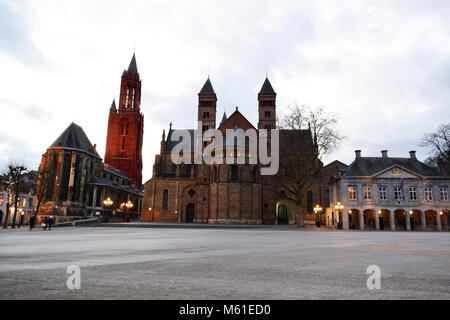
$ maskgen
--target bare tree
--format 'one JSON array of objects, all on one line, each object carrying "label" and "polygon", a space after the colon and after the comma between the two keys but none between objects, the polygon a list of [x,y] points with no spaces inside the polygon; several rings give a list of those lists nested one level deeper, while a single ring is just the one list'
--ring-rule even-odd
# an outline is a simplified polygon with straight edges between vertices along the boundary
[{"label": "bare tree", "polygon": [[432,166],[438,167],[440,163],[448,166],[450,162],[450,123],[439,126],[438,130],[434,133],[425,134],[420,145],[420,146],[429,148],[430,150],[429,156],[426,163]]},{"label": "bare tree", "polygon": [[[304,227],[304,216],[301,208],[304,201],[306,192],[311,188],[314,180],[320,178],[321,163],[320,159],[327,154],[334,150],[345,137],[339,134],[335,127],[337,123],[337,117],[333,114],[327,113],[323,107],[315,108],[311,108],[305,105],[301,106],[295,105],[289,107],[289,112],[279,120],[279,125],[281,129],[289,129],[293,139],[290,141],[280,141],[280,165],[281,169],[279,173],[282,187],[286,191],[284,197],[298,206],[298,223],[299,227]],[[306,145],[301,143],[304,134],[307,134],[312,143]]]},{"label": "bare tree", "polygon": [[51,177],[51,170],[43,164],[42,170],[41,168],[38,173],[36,189],[35,188],[34,194],[36,198],[36,205],[34,209],[33,216],[37,217],[38,216],[41,205],[47,200],[49,195],[48,194],[50,189]]},{"label": "bare tree", "polygon": [[7,207],[3,229],[7,228],[9,218],[10,204],[10,199],[13,195],[14,211],[14,215],[12,223],[12,228],[14,229],[16,225],[16,221],[18,208],[19,197],[22,190],[23,184],[23,177],[27,170],[24,166],[9,164],[8,167],[8,172],[2,176],[1,183],[3,188],[7,193]]}]

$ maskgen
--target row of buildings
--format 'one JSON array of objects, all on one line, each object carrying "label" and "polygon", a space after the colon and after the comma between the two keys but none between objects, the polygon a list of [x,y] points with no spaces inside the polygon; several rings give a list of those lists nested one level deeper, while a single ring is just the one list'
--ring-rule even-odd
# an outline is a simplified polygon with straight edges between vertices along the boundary
[{"label": "row of buildings", "polygon": [[[207,149],[208,141],[196,146],[195,128],[173,128],[172,124],[162,135],[160,153],[155,157],[151,179],[142,183],[142,150],[144,127],[144,117],[140,110],[142,84],[134,54],[130,66],[122,73],[119,102],[113,101],[109,111],[106,151],[103,161],[81,127],[73,123],[59,136],[42,157],[38,178],[42,192],[39,200],[30,195],[22,198],[21,216],[26,220],[36,202],[42,203],[38,212],[41,219],[52,215],[58,221],[87,217],[99,217],[105,221],[121,221],[138,220],[146,222],[230,224],[299,224],[297,212],[301,209],[305,224],[321,223],[331,228],[369,230],[449,230],[449,203],[448,195],[449,176],[419,161],[412,150],[408,158],[391,158],[385,150],[380,157],[362,157],[361,151],[357,151],[355,161],[348,166],[337,160],[325,166],[319,159],[311,130],[279,130],[280,169],[277,175],[267,176],[260,173],[263,167],[260,162],[252,163],[248,145],[232,145],[234,160],[225,164],[207,163],[173,163],[172,156],[179,141],[173,138],[188,132],[190,136],[190,147],[183,156],[193,160],[196,151]],[[255,127],[237,108],[231,116],[223,115],[218,123],[217,104],[218,98],[209,78],[198,94],[197,117],[200,130],[216,129],[220,132],[254,130],[258,136],[265,130],[276,129],[277,109],[277,94],[266,77],[255,102],[259,120]],[[289,158],[300,153],[302,171],[313,171],[309,178],[311,182],[302,192],[300,205],[293,203],[290,188],[286,181],[293,177],[289,165]],[[237,161],[239,157],[245,158],[244,164]],[[0,204],[4,206],[4,197],[0,197]]]}]

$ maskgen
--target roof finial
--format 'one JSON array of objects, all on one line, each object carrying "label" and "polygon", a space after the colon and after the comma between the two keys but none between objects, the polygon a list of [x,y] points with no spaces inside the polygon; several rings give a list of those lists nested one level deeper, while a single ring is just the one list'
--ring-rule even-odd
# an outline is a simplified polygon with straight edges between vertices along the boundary
[{"label": "roof finial", "polygon": [[173,126],[172,122],[170,122],[170,130],[172,130],[172,126]]}]

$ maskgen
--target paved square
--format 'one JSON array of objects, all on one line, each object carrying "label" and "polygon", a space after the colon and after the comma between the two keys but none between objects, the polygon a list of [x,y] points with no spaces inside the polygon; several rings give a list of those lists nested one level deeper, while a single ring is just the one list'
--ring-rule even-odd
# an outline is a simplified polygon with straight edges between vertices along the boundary
[{"label": "paved square", "polygon": [[[50,232],[36,231],[0,231],[0,299],[296,299],[450,299],[450,233],[400,232],[363,232],[301,231],[295,228],[221,229],[167,228],[140,228],[87,227],[83,228],[61,228]],[[368,290],[366,284],[369,275],[365,272],[370,265],[378,265],[382,270],[381,290]],[[81,290],[68,290],[66,284],[68,276],[66,268],[71,265],[81,266]]]}]

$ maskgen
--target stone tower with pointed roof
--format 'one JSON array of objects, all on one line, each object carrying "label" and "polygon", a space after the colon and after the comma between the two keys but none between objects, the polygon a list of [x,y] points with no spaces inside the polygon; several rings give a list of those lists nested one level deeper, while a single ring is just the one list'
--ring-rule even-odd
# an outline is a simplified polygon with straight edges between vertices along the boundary
[{"label": "stone tower with pointed roof", "polygon": [[198,95],[199,99],[198,112],[198,121],[202,123],[203,131],[207,131],[209,129],[216,129],[216,111],[217,97],[210,80],[209,77]]},{"label": "stone tower with pointed roof", "polygon": [[119,103],[117,108],[115,100],[110,108],[107,137],[105,159],[105,164],[109,165],[122,171],[138,185],[142,185],[142,149],[143,139],[144,117],[140,110],[141,104],[141,81],[137,66],[135,54],[134,53],[128,69],[123,71],[121,82],[121,86]]},{"label": "stone tower with pointed roof", "polygon": [[272,86],[267,76],[259,95],[258,93],[259,114],[259,118],[258,129],[276,129],[276,99],[277,95]]},{"label": "stone tower with pointed roof", "polygon": [[[250,161],[256,156],[249,147],[249,143],[229,142],[225,140],[223,146],[214,151],[215,155],[225,161],[216,163],[184,161],[181,165],[174,163],[172,156],[177,150],[180,140],[173,137],[181,137],[186,146],[183,152],[183,157],[193,160],[199,149],[196,128],[175,129],[171,123],[167,136],[163,131],[160,153],[155,156],[152,178],[144,184],[143,209],[141,213],[141,221],[148,222],[229,224],[292,224],[297,223],[299,208],[287,199],[286,192],[280,181],[285,175],[284,170],[280,170],[279,175],[265,176],[261,174],[261,164]],[[199,93],[198,120],[203,125],[203,130],[216,129],[223,134],[239,131],[260,133],[258,129],[237,108],[228,118],[225,113],[219,125],[216,125],[216,109],[217,97],[209,78]],[[267,77],[258,96],[259,122],[259,129],[276,129],[276,94]],[[312,146],[312,138],[310,130],[280,130],[281,152],[292,153],[300,149],[309,157],[315,157]],[[302,209],[305,220],[314,223],[313,200],[322,198],[320,182],[317,178],[305,195],[305,200]],[[203,141],[203,147],[208,145],[207,139]],[[246,160],[242,163],[238,160]]]}]

